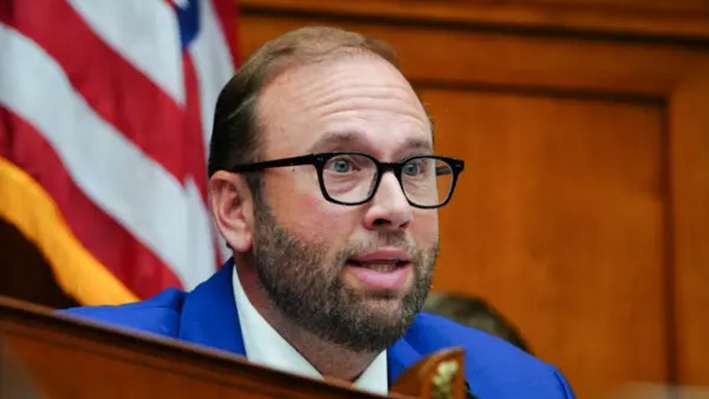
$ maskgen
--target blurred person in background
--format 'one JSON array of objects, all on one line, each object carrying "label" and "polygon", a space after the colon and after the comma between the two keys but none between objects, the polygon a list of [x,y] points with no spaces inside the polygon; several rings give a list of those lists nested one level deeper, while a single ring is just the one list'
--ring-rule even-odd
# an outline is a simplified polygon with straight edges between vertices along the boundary
[{"label": "blurred person in background", "polygon": [[425,302],[423,310],[443,316],[469,327],[475,328],[503,339],[528,353],[533,354],[526,341],[520,333],[517,327],[492,305],[482,298],[455,293],[431,293]]}]

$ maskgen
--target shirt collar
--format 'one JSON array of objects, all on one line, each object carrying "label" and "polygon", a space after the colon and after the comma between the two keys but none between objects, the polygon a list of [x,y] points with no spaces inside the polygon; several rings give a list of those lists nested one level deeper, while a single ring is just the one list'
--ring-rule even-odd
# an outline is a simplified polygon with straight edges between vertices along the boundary
[{"label": "shirt collar", "polygon": [[[265,320],[255,308],[246,295],[241,284],[236,267],[233,267],[233,291],[240,322],[240,326],[247,358],[251,362],[282,371],[301,375],[306,377],[322,379],[322,375]],[[356,388],[378,394],[388,395],[388,378],[387,357],[386,350],[376,357],[373,361],[354,383]]]}]

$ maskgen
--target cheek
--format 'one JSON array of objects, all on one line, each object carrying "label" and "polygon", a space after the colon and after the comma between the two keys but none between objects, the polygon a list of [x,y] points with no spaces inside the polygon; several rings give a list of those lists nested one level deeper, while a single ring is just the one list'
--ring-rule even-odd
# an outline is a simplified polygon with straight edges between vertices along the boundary
[{"label": "cheek", "polygon": [[302,173],[297,173],[297,169],[282,169],[273,174],[267,188],[268,202],[275,217],[283,226],[289,230],[297,230],[300,224],[306,224],[302,227],[307,227],[308,223],[317,213],[311,211],[314,202],[320,194],[316,181],[315,183],[308,181]]},{"label": "cheek", "polygon": [[313,195],[305,196],[303,200],[303,208],[314,238],[321,242],[325,242],[331,245],[341,245],[348,240],[357,225],[356,213],[352,208],[332,203],[328,201],[319,195]]},{"label": "cheek", "polygon": [[437,212],[433,211],[417,211],[414,216],[414,219],[411,226],[412,233],[415,239],[419,244],[426,245],[434,243],[438,238],[439,233],[438,218]]},{"label": "cheek", "polygon": [[352,211],[345,207],[328,202],[321,194],[319,190],[315,192],[310,192],[295,190],[281,195],[272,205],[274,214],[281,225],[291,232],[314,242],[326,243],[331,246],[345,241],[350,234],[354,225]]}]

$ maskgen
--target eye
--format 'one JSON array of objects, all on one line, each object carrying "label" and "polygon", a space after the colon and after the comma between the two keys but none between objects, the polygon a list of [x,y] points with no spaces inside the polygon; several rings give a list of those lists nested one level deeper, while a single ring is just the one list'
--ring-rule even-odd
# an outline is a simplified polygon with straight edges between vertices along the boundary
[{"label": "eye", "polygon": [[351,160],[347,158],[343,157],[339,157],[331,160],[327,162],[326,167],[327,169],[336,173],[347,173],[353,170],[353,164]]},{"label": "eye", "polygon": [[422,164],[421,166],[422,159],[416,159],[418,160],[413,160],[405,164],[402,170],[403,173],[408,176],[416,176],[420,174],[421,172]]}]

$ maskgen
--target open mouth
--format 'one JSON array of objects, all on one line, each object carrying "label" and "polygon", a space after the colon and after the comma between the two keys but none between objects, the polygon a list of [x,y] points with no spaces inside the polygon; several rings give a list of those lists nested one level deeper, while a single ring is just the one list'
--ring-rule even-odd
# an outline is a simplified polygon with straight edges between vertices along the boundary
[{"label": "open mouth", "polygon": [[408,260],[402,259],[380,259],[363,261],[356,259],[349,259],[347,263],[348,265],[353,267],[364,268],[377,272],[382,273],[386,273],[394,271],[399,268],[406,266],[410,263]]},{"label": "open mouth", "polygon": [[385,248],[376,251],[357,255],[347,260],[348,273],[356,279],[358,285],[374,290],[399,291],[405,288],[412,276],[411,259],[406,251],[400,250],[396,248]]}]

